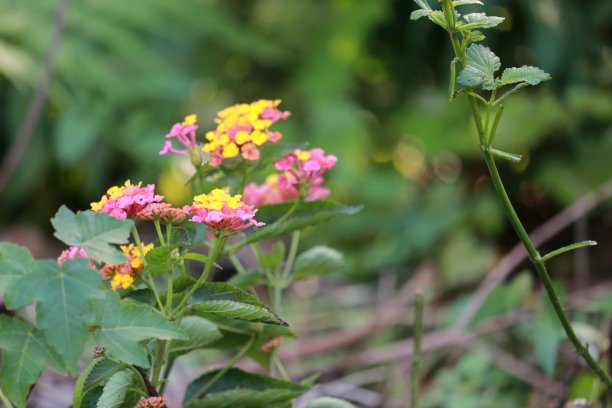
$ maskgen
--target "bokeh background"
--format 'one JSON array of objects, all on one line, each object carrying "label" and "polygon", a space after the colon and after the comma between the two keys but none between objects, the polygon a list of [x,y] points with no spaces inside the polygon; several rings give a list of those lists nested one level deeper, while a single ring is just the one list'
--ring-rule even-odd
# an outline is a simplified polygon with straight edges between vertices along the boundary
[{"label": "bokeh background", "polygon": [[[340,331],[358,325],[425,265],[430,274],[429,297],[437,326],[452,322],[453,315],[499,258],[517,242],[497,204],[479,151],[467,104],[460,99],[449,104],[446,97],[451,49],[446,33],[426,21],[411,22],[408,15],[417,6],[409,0],[370,1],[198,0],[82,0],[68,2],[67,21],[46,103],[31,142],[0,195],[0,239],[28,245],[39,257],[56,257],[61,248],[52,238],[49,219],[61,204],[84,210],[110,186],[131,179],[156,184],[161,193],[179,205],[190,199],[184,183],[190,166],[179,158],[159,157],[165,132],[188,113],[197,112],[201,129],[212,129],[215,112],[228,105],[262,98],[283,100],[282,108],[292,111],[291,119],[277,126],[289,142],[308,142],[340,157],[328,180],[335,200],[366,206],[359,215],[335,220],[308,233],[304,247],[320,242],[342,249],[348,259],[346,269],[328,279],[303,285],[288,306],[311,333]],[[507,21],[489,32],[485,43],[500,56],[503,66],[537,65],[552,75],[553,80],[509,98],[497,137],[498,148],[524,155],[520,164],[500,163],[502,174],[529,231],[612,177],[612,3],[593,0],[488,0],[486,13],[505,17]],[[0,0],[0,159],[5,161],[38,84],[59,0]],[[426,399],[429,406],[459,407],[524,406],[533,396],[533,385],[495,366],[479,348],[468,352],[432,355],[426,365]],[[568,255],[550,264],[555,276],[569,292],[606,282],[612,266],[612,211],[607,199],[592,212],[556,236],[544,249],[587,237],[601,243],[585,255]],[[556,351],[562,337],[531,290],[537,287],[523,263],[506,285],[519,292],[509,310],[529,298],[545,322],[534,328],[504,332],[497,345],[525,360],[544,376],[552,376],[559,367]],[[375,381],[357,386],[373,398],[370,406],[392,407],[405,397],[405,364],[384,364]],[[351,350],[390,344],[411,334],[407,321],[397,321],[397,326],[338,353],[345,359]],[[608,304],[578,318],[602,328],[612,308]],[[303,372],[334,363],[329,350],[304,364]],[[322,378],[336,381],[353,371],[340,369]],[[570,389],[576,376],[563,383]]]}]

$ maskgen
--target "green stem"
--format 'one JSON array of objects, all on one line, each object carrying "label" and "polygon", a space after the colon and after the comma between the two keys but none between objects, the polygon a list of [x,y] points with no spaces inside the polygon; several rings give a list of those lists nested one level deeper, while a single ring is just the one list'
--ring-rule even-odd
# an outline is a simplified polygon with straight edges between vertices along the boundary
[{"label": "green stem", "polygon": [[301,231],[297,230],[293,232],[290,247],[289,253],[286,261],[282,277],[286,282],[293,268],[298,248],[301,235]]},{"label": "green stem", "polygon": [[162,395],[165,389],[167,382],[167,380],[173,367],[175,360],[175,358],[169,358],[167,363],[165,366],[164,371],[162,375],[162,379],[164,380],[161,384],[159,388],[159,394]]},{"label": "green stem", "polygon": [[1,387],[0,390],[0,401],[4,404],[6,408],[13,408],[13,406],[6,396],[3,393]]},{"label": "green stem", "polygon": [[608,387],[612,387],[612,379],[608,373],[598,364],[589,352],[585,344],[582,343],[576,334],[566,313],[546,268],[544,261],[533,244],[518,217],[512,205],[505,189],[492,155],[486,148],[483,153],[494,186],[503,208],[515,231],[525,247],[551,302],[557,316],[567,336],[574,346],[577,352]]},{"label": "green stem", "polygon": [[566,252],[567,252],[584,247],[597,245],[597,242],[590,240],[586,240],[588,241],[584,241],[568,245],[553,251],[549,253],[542,257],[542,262],[546,262],[554,257]]},{"label": "green stem", "polygon": [[167,281],[166,302],[166,315],[170,315],[172,311],[173,293],[173,281],[172,277],[173,271],[168,272]]},{"label": "green stem", "polygon": [[228,256],[230,260],[236,269],[239,274],[243,274],[247,272],[246,271],[236,253],[229,253]]},{"label": "green stem", "polygon": [[200,397],[222,377],[231,368],[246,354],[253,344],[256,338],[255,334],[249,340],[237,354],[229,361],[227,365],[197,391],[192,398],[194,400]]},{"label": "green stem", "polygon": [[171,245],[171,239],[172,223],[168,222],[166,225],[166,241],[167,245]]},{"label": "green stem", "polygon": [[276,221],[275,220],[274,224],[279,224],[289,218],[295,211],[299,205],[301,201],[301,198],[296,198],[291,208],[280,218]]},{"label": "green stem", "polygon": [[414,302],[415,312],[414,330],[413,341],[413,351],[411,375],[411,408],[418,408],[420,395],[420,375],[421,345],[423,330],[424,299],[422,291],[419,289],[415,295],[415,304]]},{"label": "green stem", "polygon": [[161,370],[164,364],[164,360],[166,347],[168,342],[164,340],[158,340],[158,346],[156,351],[156,355],[152,371],[152,382],[153,386],[158,387],[160,379]]},{"label": "green stem", "polygon": [[154,219],[154,223],[158,238],[162,246],[166,246],[166,242],[165,241],[164,236],[161,230],[159,219]]},{"label": "green stem", "polygon": [[210,273],[227,240],[227,237],[221,236],[214,239],[213,245],[209,256],[209,260],[206,264],[204,269],[202,273],[196,282],[192,287],[186,294],[174,310],[171,315],[173,317],[180,313],[183,307],[196,290],[200,287],[202,283],[206,281],[206,279]]},{"label": "green stem", "polygon": [[136,243],[137,247],[143,263],[144,269],[142,275],[142,277],[146,284],[152,291],[154,295],[155,299],[160,311],[164,312],[164,307],[162,303],[153,280],[146,268],[146,262],[145,255],[142,243],[140,239],[138,231],[135,226],[132,229],[132,234]]}]

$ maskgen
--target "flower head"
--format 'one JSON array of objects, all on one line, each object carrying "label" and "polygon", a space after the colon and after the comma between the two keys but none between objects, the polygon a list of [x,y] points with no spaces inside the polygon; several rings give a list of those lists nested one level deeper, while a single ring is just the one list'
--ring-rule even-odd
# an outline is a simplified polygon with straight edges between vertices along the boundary
[{"label": "flower head", "polygon": [[233,233],[254,226],[258,227],[264,225],[264,223],[256,221],[254,217],[257,211],[251,206],[244,203],[240,194],[232,196],[222,189],[215,189],[208,194],[204,194],[196,196],[192,205],[184,207],[185,214],[192,215],[191,221],[205,224],[220,233]]},{"label": "flower head", "polygon": [[282,135],[278,132],[274,132],[269,129],[272,124],[282,119],[286,119],[290,115],[289,111],[281,111],[277,108],[281,100],[260,100],[249,104],[237,104],[220,111],[215,120],[217,127],[214,131],[207,132],[205,136],[208,142],[204,145],[203,150],[211,154],[212,158],[209,163],[212,166],[218,166],[225,160],[240,156],[245,160],[256,160],[260,157],[258,147],[268,141],[275,142],[281,139]]},{"label": "flower head", "polygon": [[140,400],[136,403],[135,408],[165,408],[167,403],[167,399],[164,397],[148,397],[150,398],[142,399]]},{"label": "flower head", "polygon": [[182,222],[186,218],[186,214],[179,208],[174,208],[170,203],[152,203],[148,205],[136,214],[136,218],[143,220],[159,220],[163,223],[169,223],[176,224]]},{"label": "flower head", "polygon": [[149,204],[163,201],[163,196],[154,194],[155,184],[150,184],[143,188],[140,181],[137,185],[132,185],[128,179],[123,186],[114,186],[108,189],[106,195],[102,196],[101,201],[91,203],[91,207],[94,212],[98,213],[102,212],[118,219],[124,219],[135,216]]},{"label": "flower head", "polygon": [[313,201],[325,198],[331,193],[328,188],[322,187],[324,174],[335,165],[337,158],[333,155],[326,155],[322,149],[313,149],[309,151],[297,150],[278,160],[274,163],[277,170],[282,173],[269,175],[265,183],[261,185],[250,183],[244,189],[245,203],[257,206],[268,204],[280,204],[303,195],[305,201]]},{"label": "flower head", "polygon": [[[100,272],[106,280],[110,280],[112,290],[126,289],[132,285],[141,273],[144,266],[144,263],[139,251],[138,247],[131,243],[129,245],[125,245],[120,247],[121,250],[128,259],[125,263],[115,265],[109,264],[104,265],[100,271]],[[153,244],[146,245],[143,245],[143,251],[145,255],[153,248]]]},{"label": "flower head", "polygon": [[90,258],[86,251],[82,247],[76,246],[72,246],[67,249],[63,251],[57,259],[58,264],[63,264],[67,259],[84,258],[88,259],[90,267],[94,267],[94,259]]},{"label": "flower head", "polygon": [[[189,152],[189,149],[196,147],[196,132],[198,128],[197,121],[197,117],[194,113],[185,117],[184,121],[181,123],[175,123],[168,134],[165,135],[167,139],[162,150],[158,153],[161,155],[165,155],[169,153],[178,154],[185,154]],[[172,139],[177,141],[187,149],[177,149],[173,147]]]}]

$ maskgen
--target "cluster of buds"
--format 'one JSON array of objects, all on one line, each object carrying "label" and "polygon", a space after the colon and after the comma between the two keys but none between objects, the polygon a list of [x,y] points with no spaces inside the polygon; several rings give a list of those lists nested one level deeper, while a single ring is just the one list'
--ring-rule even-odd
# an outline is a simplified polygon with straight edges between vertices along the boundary
[{"label": "cluster of buds", "polygon": [[108,189],[106,195],[102,196],[101,201],[91,203],[92,210],[97,213],[104,213],[118,219],[125,219],[129,217],[136,217],[139,212],[152,203],[158,203],[163,200],[163,196],[156,195],[154,191],[155,187],[152,183],[143,188],[140,182],[136,185],[132,185],[128,179],[123,186],[114,186]]},{"label": "cluster of buds", "polygon": [[[140,274],[144,266],[144,263],[139,250],[133,243],[125,246],[120,246],[121,250],[129,260],[121,264],[114,265],[108,264],[104,265],[100,271],[105,280],[110,280],[110,285],[113,290],[126,289],[132,285]],[[153,248],[153,244],[143,246],[143,252],[145,255]]]},{"label": "cluster of buds", "polygon": [[92,358],[98,358],[102,356],[104,354],[105,350],[105,346],[102,344],[95,346],[93,353],[92,351]]},{"label": "cluster of buds", "polygon": [[89,260],[89,266],[93,268],[94,266],[94,259],[90,258],[86,251],[82,247],[76,246],[72,246],[67,249],[63,251],[57,259],[59,265],[63,264],[67,259],[84,258]]},{"label": "cluster of buds", "polygon": [[336,164],[337,158],[333,155],[326,155],[322,149],[317,148],[307,151],[297,150],[274,162],[275,168],[283,173],[269,176],[264,184],[260,185],[253,183],[247,185],[244,192],[246,203],[257,206],[267,204],[278,204],[303,196],[305,201],[313,201],[325,198],[331,193],[328,188],[322,187],[324,174]]},{"label": "cluster of buds", "polygon": [[134,408],[163,408],[167,407],[167,400],[165,397],[161,397],[157,396],[158,397],[151,397],[144,399],[139,400],[136,404]]},{"label": "cluster of buds", "polygon": [[251,206],[244,203],[240,194],[232,196],[222,189],[215,189],[208,194],[199,195],[195,197],[192,205],[183,207],[185,213],[192,216],[191,221],[205,224],[212,229],[218,234],[231,234],[248,228],[252,226],[260,227],[264,225],[264,223],[256,221],[254,217],[257,211]]},{"label": "cluster of buds", "polygon": [[207,132],[205,136],[208,142],[204,145],[203,150],[212,156],[209,162],[210,166],[218,166],[225,160],[234,158],[241,155],[243,159],[251,161],[259,159],[260,155],[258,147],[268,141],[275,142],[281,139],[282,135],[269,129],[271,125],[280,120],[288,118],[291,112],[281,111],[277,108],[281,100],[260,100],[249,104],[238,104],[227,108],[219,112],[215,121],[218,127],[213,131]]},{"label": "cluster of buds", "polygon": [[177,224],[181,222],[186,218],[186,214],[179,208],[174,208],[170,203],[151,203],[142,210],[137,213],[136,218],[143,220],[158,220],[165,224],[168,223]]}]

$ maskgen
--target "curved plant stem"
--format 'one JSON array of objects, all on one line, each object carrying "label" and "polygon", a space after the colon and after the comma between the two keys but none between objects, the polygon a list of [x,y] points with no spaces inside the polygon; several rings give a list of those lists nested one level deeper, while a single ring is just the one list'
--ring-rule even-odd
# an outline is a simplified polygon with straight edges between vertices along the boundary
[{"label": "curved plant stem", "polygon": [[608,387],[612,387],[612,379],[608,373],[597,363],[588,350],[587,346],[580,341],[573,328],[554,286],[546,268],[544,261],[533,244],[518,217],[505,190],[504,186],[498,171],[493,156],[486,148],[483,153],[488,168],[496,191],[505,212],[517,234],[525,247],[552,304],[556,314],[568,337],[574,346],[577,352]]},{"label": "curved plant stem", "polygon": [[[525,247],[552,304],[556,314],[568,337],[574,346],[577,352],[608,387],[612,387],[612,378],[595,360],[590,354],[586,345],[581,342],[574,330],[546,269],[545,262],[538,252],[528,235],[513,207],[502,181],[495,163],[490,143],[494,140],[494,132],[487,135],[475,97],[470,95],[469,100],[473,117],[478,133],[481,148],[496,192],[505,213],[519,238]],[[461,47],[456,28],[456,23],[454,19],[454,9],[451,14],[452,0],[443,0],[443,8],[450,38],[456,58],[460,67],[465,68],[465,50]],[[493,93],[491,100],[487,103],[487,109],[498,104],[509,95],[521,87],[519,85],[496,100]],[[497,127],[501,113],[501,109],[495,118],[491,131],[493,132]]]},{"label": "curved plant stem", "polygon": [[225,367],[221,370],[195,393],[192,399],[196,399],[202,396],[213,385],[226,374],[227,371],[231,368],[246,354],[253,344],[256,338],[255,334],[249,340],[240,350],[228,363]]},{"label": "curved plant stem", "polygon": [[414,333],[413,338],[413,350],[411,376],[411,408],[418,408],[419,404],[420,390],[420,369],[421,349],[421,345],[423,330],[424,298],[422,290],[418,290],[415,296],[415,300],[414,304],[415,310]]},{"label": "curved plant stem", "polygon": [[154,223],[157,234],[160,241],[160,243],[162,246],[166,246],[166,242],[165,241],[164,236],[161,230],[160,223],[159,219],[154,219]]},{"label": "curved plant stem", "polygon": [[6,407],[7,408],[13,408],[13,406],[6,396],[3,393],[1,387],[0,389],[0,402],[2,402]]},{"label": "curved plant stem", "polygon": [[138,250],[145,268],[142,274],[142,277],[146,284],[152,291],[154,295],[155,299],[160,311],[164,312],[164,307],[162,303],[156,288],[155,284],[152,279],[149,272],[146,268],[146,262],[145,255],[142,243],[140,239],[139,234],[137,229],[134,225],[132,228],[132,234],[136,243]]},{"label": "curved plant stem", "polygon": [[162,340],[158,340],[158,346],[156,351],[156,355],[152,370],[151,382],[155,387],[159,386],[160,376],[161,370],[164,364],[166,348],[168,341]]},{"label": "curved plant stem", "polygon": [[178,315],[188,300],[207,278],[215,264],[215,263],[223,248],[228,237],[221,236],[223,237],[216,237],[214,240],[211,252],[208,260],[202,273],[196,282],[186,294],[174,310],[171,315],[171,317]]}]

